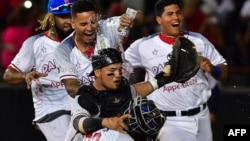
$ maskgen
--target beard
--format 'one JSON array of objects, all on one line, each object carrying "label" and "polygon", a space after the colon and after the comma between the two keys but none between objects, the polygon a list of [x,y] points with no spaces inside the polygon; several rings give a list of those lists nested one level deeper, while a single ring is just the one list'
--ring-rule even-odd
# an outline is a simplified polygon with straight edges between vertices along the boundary
[{"label": "beard", "polygon": [[84,43],[88,46],[94,46],[95,44],[95,40],[90,42],[86,42]]},{"label": "beard", "polygon": [[[96,42],[96,37],[92,37],[94,38],[91,40],[85,40],[87,39],[83,40],[82,38],[81,42],[87,46],[90,46],[88,47],[93,46],[94,46]],[[82,36],[86,36],[88,35],[84,35]]]},{"label": "beard", "polygon": [[57,32],[60,39],[62,40],[66,38],[68,36],[73,32],[73,29],[66,31],[62,30],[55,25],[55,28]]}]

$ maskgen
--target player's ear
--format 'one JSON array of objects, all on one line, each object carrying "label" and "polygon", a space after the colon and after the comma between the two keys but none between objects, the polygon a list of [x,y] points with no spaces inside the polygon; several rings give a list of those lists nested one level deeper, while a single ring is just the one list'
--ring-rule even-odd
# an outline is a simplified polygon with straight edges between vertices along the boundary
[{"label": "player's ear", "polygon": [[100,77],[101,73],[101,70],[99,69],[95,69],[97,70],[94,70],[95,77]]},{"label": "player's ear", "polygon": [[73,19],[71,21],[71,25],[74,30],[75,28],[75,23]]},{"label": "player's ear", "polygon": [[156,20],[158,24],[161,24],[162,18],[158,16],[156,16]]}]

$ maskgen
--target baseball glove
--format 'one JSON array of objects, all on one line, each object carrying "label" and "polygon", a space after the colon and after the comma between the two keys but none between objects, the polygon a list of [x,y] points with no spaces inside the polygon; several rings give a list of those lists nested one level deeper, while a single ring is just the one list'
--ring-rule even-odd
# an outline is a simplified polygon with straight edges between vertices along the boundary
[{"label": "baseball glove", "polygon": [[168,56],[169,61],[166,63],[163,71],[163,75],[166,76],[171,76],[175,82],[183,83],[185,82],[195,75],[198,71],[200,67],[200,62],[198,54],[195,48],[195,46],[193,42],[192,42],[188,39],[182,36],[181,36],[177,38],[173,46],[173,50],[172,51]]},{"label": "baseball glove", "polygon": [[152,100],[148,100],[146,97],[142,97],[138,96],[132,100],[129,106],[125,112],[123,113],[132,115],[131,116],[131,118],[125,119],[125,123],[129,128],[129,132],[134,132],[143,133],[147,135],[156,135],[159,131],[163,125],[166,119],[166,117],[162,111],[157,108]]}]

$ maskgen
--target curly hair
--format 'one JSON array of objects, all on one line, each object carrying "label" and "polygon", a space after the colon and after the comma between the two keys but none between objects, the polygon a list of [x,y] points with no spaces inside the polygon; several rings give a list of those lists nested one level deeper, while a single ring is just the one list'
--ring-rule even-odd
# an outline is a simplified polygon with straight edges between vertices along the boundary
[{"label": "curly hair", "polygon": [[40,25],[40,26],[35,29],[36,31],[41,30],[47,30],[53,26],[54,26],[55,22],[54,18],[54,14],[50,13],[47,13],[43,18],[42,20],[38,20],[38,21]]}]

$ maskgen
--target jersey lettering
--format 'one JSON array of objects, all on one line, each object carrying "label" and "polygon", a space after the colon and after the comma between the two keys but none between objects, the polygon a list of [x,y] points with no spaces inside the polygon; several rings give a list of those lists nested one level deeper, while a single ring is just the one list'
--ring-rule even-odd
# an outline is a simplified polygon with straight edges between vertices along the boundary
[{"label": "jersey lettering", "polygon": [[93,132],[95,133],[91,133],[84,136],[83,141],[99,141],[101,137],[101,133],[99,132]]},{"label": "jersey lettering", "polygon": [[166,91],[170,93],[170,92],[174,92],[178,89],[180,89],[188,87],[193,85],[197,83],[197,79],[196,78],[192,78],[194,79],[190,79],[189,81],[185,81],[187,82],[180,84],[182,83],[179,83],[175,85],[170,85],[172,86],[167,85],[166,84],[163,88],[164,93]]},{"label": "jersey lettering", "polygon": [[51,84],[51,88],[55,88],[64,87],[64,83],[60,82],[58,82],[52,81]]},{"label": "jersey lettering", "polygon": [[154,74],[158,74],[159,73],[163,70],[164,66],[163,64],[159,64],[158,66],[154,66],[152,67],[152,71]]},{"label": "jersey lettering", "polygon": [[88,76],[88,73],[87,76],[82,76],[80,80],[80,85],[87,85],[91,83],[93,80],[94,82],[94,77],[92,76]]},{"label": "jersey lettering", "polygon": [[66,68],[65,66],[65,68],[59,67],[58,70],[59,73],[63,73],[70,72],[77,73],[73,70],[75,69],[70,68]]},{"label": "jersey lettering", "polygon": [[57,68],[56,67],[54,59],[52,60],[54,61],[49,61],[48,64],[46,64],[42,65],[42,73],[48,73],[52,70]]}]

